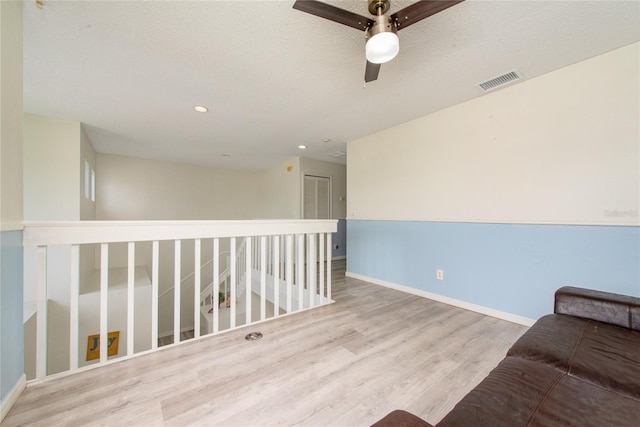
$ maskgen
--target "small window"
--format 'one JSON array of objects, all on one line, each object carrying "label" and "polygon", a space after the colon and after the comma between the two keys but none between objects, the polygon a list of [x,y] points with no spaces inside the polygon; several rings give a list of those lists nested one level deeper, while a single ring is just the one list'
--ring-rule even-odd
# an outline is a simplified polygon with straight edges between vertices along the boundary
[{"label": "small window", "polygon": [[91,198],[92,202],[95,202],[96,198],[96,186],[95,188],[96,183],[96,179],[95,170],[92,169],[91,172]]},{"label": "small window", "polygon": [[85,199],[89,199],[90,195],[90,173],[91,171],[90,166],[87,160],[85,160],[84,167],[84,195]]}]

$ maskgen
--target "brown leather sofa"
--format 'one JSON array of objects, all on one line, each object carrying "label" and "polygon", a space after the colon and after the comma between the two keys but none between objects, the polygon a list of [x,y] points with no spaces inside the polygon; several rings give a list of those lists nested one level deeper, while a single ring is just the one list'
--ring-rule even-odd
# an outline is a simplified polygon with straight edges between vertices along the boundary
[{"label": "brown leather sofa", "polygon": [[[438,423],[437,427],[464,426],[581,426],[640,426],[640,298],[626,296],[572,287],[563,287],[556,291],[554,313],[540,318],[509,350],[505,359],[474,389],[470,392]],[[407,412],[399,410],[391,413],[376,423],[375,427],[392,426],[396,427],[433,426],[425,421]]]}]

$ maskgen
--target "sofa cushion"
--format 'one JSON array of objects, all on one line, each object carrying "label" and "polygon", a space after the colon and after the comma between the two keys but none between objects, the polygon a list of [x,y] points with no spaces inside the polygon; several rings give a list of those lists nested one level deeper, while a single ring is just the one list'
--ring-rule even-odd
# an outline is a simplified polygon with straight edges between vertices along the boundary
[{"label": "sofa cushion", "polygon": [[544,365],[518,358],[506,358],[477,386],[464,397],[437,425],[444,427],[475,426],[510,427],[526,425],[549,389],[564,375],[559,371]]},{"label": "sofa cushion", "polygon": [[565,375],[550,391],[530,421],[529,425],[542,427],[557,426],[628,426],[637,425],[640,418],[640,400],[613,392],[571,376]]},{"label": "sofa cushion", "polygon": [[432,425],[418,417],[410,413],[403,410],[394,410],[383,418],[375,423],[370,427],[433,427]]},{"label": "sofa cushion", "polygon": [[564,315],[551,314],[542,317],[519,338],[507,352],[507,356],[516,356],[543,363],[555,367],[564,372],[568,371],[568,364],[579,342],[588,320]]},{"label": "sofa cushion", "polygon": [[505,427],[530,426],[577,426],[634,425],[640,417],[640,401],[631,397],[623,396],[570,376],[550,366],[517,357],[507,357],[482,382],[462,399],[455,407],[437,426],[442,427],[479,426]]},{"label": "sofa cushion", "polygon": [[508,352],[508,356],[515,356],[552,366],[560,371],[602,387],[636,398],[640,398],[640,332],[596,321],[558,314],[551,314],[541,318],[516,342]]}]

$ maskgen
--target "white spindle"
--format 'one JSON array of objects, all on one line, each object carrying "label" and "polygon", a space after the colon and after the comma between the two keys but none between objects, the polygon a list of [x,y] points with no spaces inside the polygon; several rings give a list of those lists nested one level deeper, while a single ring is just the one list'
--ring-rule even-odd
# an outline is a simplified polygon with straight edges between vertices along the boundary
[{"label": "white spindle", "polygon": [[181,270],[181,240],[175,240],[174,263],[174,345],[180,341],[181,307],[181,276],[180,278]]},{"label": "white spindle", "polygon": [[297,235],[294,235],[293,240],[293,267],[294,271],[293,280],[293,285],[296,286],[297,284],[297,271],[296,266],[297,262],[298,246],[298,242]]},{"label": "white spindle", "polygon": [[326,302],[324,299],[324,289],[325,267],[324,261],[325,255],[324,251],[325,233],[319,233],[319,245],[318,249],[319,261],[319,289],[318,293],[319,293],[321,302]]},{"label": "white spindle", "polygon": [[283,235],[284,236],[279,236],[280,240],[282,243],[280,246],[280,279],[284,279],[286,277],[284,276],[285,270],[285,258],[286,260],[285,251],[285,236]]},{"label": "white spindle", "polygon": [[251,324],[252,307],[252,269],[251,262],[252,242],[252,238],[246,236],[245,241],[246,264],[245,281],[244,279],[245,287],[245,306],[246,310],[245,315],[245,325]]},{"label": "white spindle", "polygon": [[293,235],[286,235],[286,239],[285,243],[286,249],[285,271],[286,289],[286,309],[287,313],[291,313],[292,309],[292,292],[293,270],[293,253],[292,249],[293,243]]},{"label": "white spindle", "polygon": [[254,243],[252,252],[252,267],[257,269],[259,264],[259,246],[257,243],[257,237],[252,237],[252,242]]},{"label": "white spindle", "polygon": [[232,237],[230,240],[230,275],[230,309],[229,313],[230,319],[230,328],[233,329],[236,324],[236,286],[237,282],[236,265],[236,238]]},{"label": "white spindle", "polygon": [[326,250],[327,256],[327,294],[326,299],[327,297],[327,303],[331,301],[331,272],[332,250],[332,237],[331,233],[327,233],[327,246]]},{"label": "white spindle", "polygon": [[128,242],[128,272],[127,295],[128,293],[127,302],[127,355],[129,356],[133,355],[134,351],[134,296],[135,274],[135,242]]},{"label": "white spindle", "polygon": [[108,243],[101,243],[101,250],[100,291],[100,363],[103,363],[107,361],[108,347]]},{"label": "white spindle", "polygon": [[308,244],[309,248],[308,255],[309,277],[308,281],[309,303],[309,307],[314,307],[315,305],[316,283],[316,260],[315,233],[313,233],[308,235]]},{"label": "white spindle", "polygon": [[239,264],[237,270],[238,268],[238,278],[244,277],[244,273],[243,273],[246,269],[247,264],[250,264],[250,262],[247,262],[248,256],[247,258],[247,254],[246,241],[244,246],[241,243],[241,247],[236,256],[238,259]]},{"label": "white spindle", "polygon": [[251,252],[251,249],[247,249],[246,244],[246,238],[243,240],[244,244],[241,244],[241,247],[236,256],[239,260],[238,277],[240,280],[240,277],[244,277],[244,271],[246,271],[247,266],[251,264],[251,257],[247,254]]},{"label": "white spindle", "polygon": [[69,360],[70,370],[78,369],[79,351],[79,274],[80,256],[79,245],[71,245],[70,274],[70,358]]},{"label": "white spindle", "polygon": [[267,242],[266,236],[261,236],[260,242],[261,246],[261,254],[260,269],[261,273],[260,278],[260,320],[264,320],[266,315],[266,286],[267,264]]},{"label": "white spindle", "polygon": [[274,293],[274,317],[279,317],[280,301],[280,236],[276,234],[273,238],[273,252],[274,256],[273,261],[273,277],[274,285],[273,283]]},{"label": "white spindle", "polygon": [[194,239],[194,337],[196,338],[200,336],[200,303],[201,281],[201,239]]},{"label": "white spindle", "polygon": [[[230,291],[229,284],[230,275],[227,275],[224,280],[224,289],[225,299],[227,295],[230,295]],[[230,272],[231,265],[230,261],[230,257],[228,254],[226,257],[226,264],[225,264],[228,271]]]},{"label": "white spindle", "polygon": [[47,280],[47,247],[40,245],[37,249],[37,265],[36,269],[37,291],[37,320],[36,343],[36,377],[40,378],[47,375],[47,335],[48,329],[47,325],[48,309]]},{"label": "white spindle", "polygon": [[304,282],[304,265],[305,243],[305,234],[297,234],[297,263],[296,267],[297,275],[298,297],[298,305],[297,310],[300,310],[304,308]]},{"label": "white spindle", "polygon": [[[219,316],[220,312],[219,307],[220,302],[219,299],[219,239],[214,237],[213,242],[213,285],[212,308],[213,308],[212,315],[212,328],[214,333],[217,333],[219,330]],[[225,290],[225,299],[228,297]],[[228,266],[228,260],[227,263]]]},{"label": "white spindle", "polygon": [[[266,242],[266,273],[272,275],[272,242],[269,238]],[[262,238],[266,239],[266,235],[261,237]]]},{"label": "white spindle", "polygon": [[158,310],[159,288],[159,243],[157,240],[152,242],[152,303],[151,310],[152,314],[151,335],[151,347],[155,350],[158,345]]}]

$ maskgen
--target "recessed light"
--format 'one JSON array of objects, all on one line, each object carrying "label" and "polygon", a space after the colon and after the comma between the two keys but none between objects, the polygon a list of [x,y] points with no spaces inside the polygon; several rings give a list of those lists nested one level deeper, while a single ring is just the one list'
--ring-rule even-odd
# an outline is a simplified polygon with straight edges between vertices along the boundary
[{"label": "recessed light", "polygon": [[226,159],[230,159],[231,157],[231,155],[229,154],[222,154],[222,157]]},{"label": "recessed light", "polygon": [[301,149],[305,149],[308,147],[305,145],[299,145],[298,148]]},{"label": "recessed light", "polygon": [[329,138],[324,138],[322,141],[322,142],[327,143],[331,141]]},{"label": "recessed light", "polygon": [[201,113],[205,113],[208,112],[208,108],[203,106],[197,105],[198,106],[194,106],[194,110]]}]

